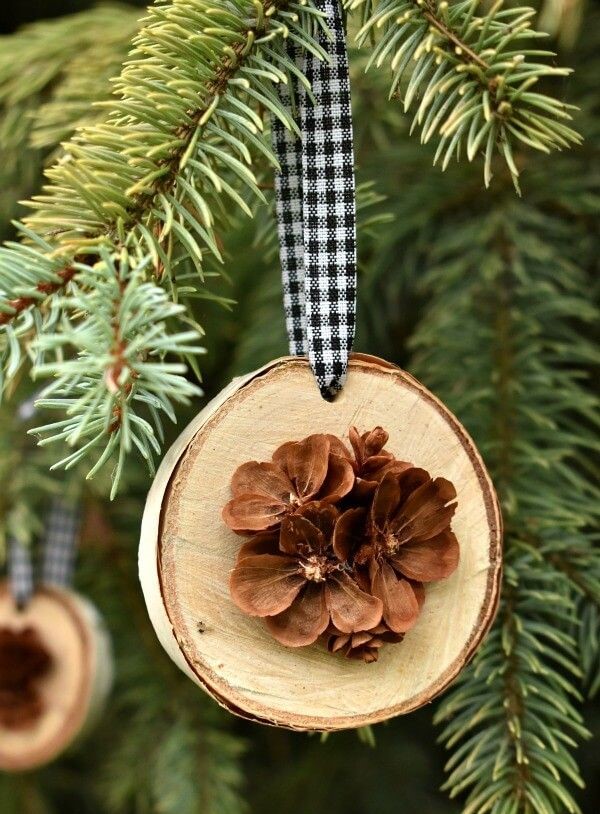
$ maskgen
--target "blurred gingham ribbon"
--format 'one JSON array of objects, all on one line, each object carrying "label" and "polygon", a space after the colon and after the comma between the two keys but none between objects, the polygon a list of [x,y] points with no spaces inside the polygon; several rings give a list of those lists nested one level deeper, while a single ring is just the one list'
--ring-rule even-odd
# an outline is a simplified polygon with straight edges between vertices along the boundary
[{"label": "blurred gingham ribbon", "polygon": [[8,537],[8,573],[11,592],[16,605],[20,608],[25,607],[29,601],[34,591],[34,586],[33,567],[30,549],[14,538]]},{"label": "blurred gingham ribbon", "polygon": [[317,7],[323,13],[328,33],[319,28],[317,39],[328,60],[322,60],[312,53],[298,48],[290,37],[285,41],[288,54],[311,84],[312,96],[295,77],[288,86],[282,82],[277,87],[282,101],[289,110],[296,101],[301,139],[297,139],[276,117],[272,118],[273,147],[281,167],[275,180],[285,314],[291,354],[307,355],[323,398],[330,399],[342,388],[353,343],[356,317],[356,227],[353,141],[348,64],[342,15],[338,0],[317,0]]},{"label": "blurred gingham ribbon", "polygon": [[[40,581],[44,584],[68,587],[72,581],[76,547],[80,523],[80,514],[78,506],[74,502],[61,498],[54,498],[52,503],[45,527],[42,543],[42,564]],[[20,608],[25,607],[34,593],[36,580],[30,548],[15,538],[8,536],[8,577],[12,595],[16,604]],[[29,420],[35,412],[35,396],[22,403],[17,413],[23,422]]]},{"label": "blurred gingham ribbon", "polygon": [[[55,498],[52,503],[42,541],[42,565],[40,578],[41,584],[68,587],[72,581],[76,547],[80,523],[80,512],[75,504],[60,498]],[[8,573],[12,595],[18,607],[22,608],[29,602],[35,590],[35,581],[34,570],[30,548],[13,538],[8,539]]]}]

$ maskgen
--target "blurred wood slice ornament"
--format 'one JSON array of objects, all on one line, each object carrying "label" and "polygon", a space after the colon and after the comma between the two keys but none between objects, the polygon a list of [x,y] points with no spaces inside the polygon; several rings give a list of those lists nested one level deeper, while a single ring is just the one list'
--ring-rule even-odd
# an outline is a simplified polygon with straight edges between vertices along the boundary
[{"label": "blurred wood slice ornament", "polygon": [[39,587],[24,609],[17,609],[7,583],[0,584],[0,663],[3,674],[0,678],[0,771],[19,772],[35,769],[53,760],[87,733],[102,712],[112,682],[113,668],[109,636],[97,611],[87,600],[72,591],[53,587]]},{"label": "blurred wood slice ornament", "polygon": [[[502,520],[494,489],[475,445],[459,422],[438,399],[409,374],[376,357],[354,354],[350,359],[347,381],[341,393],[330,403],[320,396],[307,360],[296,357],[281,358],[248,375],[235,379],[192,421],[166,455],[147,498],[139,554],[140,578],[149,614],[162,645],[175,663],[194,681],[231,712],[259,722],[301,730],[334,730],[367,725],[417,709],[442,692],[468,663],[492,623],[497,606],[502,565]],[[221,513],[229,498],[232,474],[246,461],[268,461],[279,445],[320,432],[347,439],[350,425],[365,431],[383,425],[389,434],[388,448],[396,457],[451,481],[457,491],[457,507],[451,524],[461,552],[456,570],[446,579],[425,586],[425,600],[416,624],[407,632],[401,644],[382,648],[377,662],[367,664],[330,653],[321,641],[306,647],[287,647],[272,638],[261,619],[244,615],[231,598],[229,581],[242,540],[226,526]]]}]

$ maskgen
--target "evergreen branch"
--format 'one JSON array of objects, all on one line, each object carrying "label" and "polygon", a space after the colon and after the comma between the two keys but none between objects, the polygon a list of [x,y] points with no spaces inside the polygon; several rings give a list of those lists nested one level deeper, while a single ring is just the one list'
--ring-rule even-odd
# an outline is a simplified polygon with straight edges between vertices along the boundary
[{"label": "evergreen branch", "polygon": [[527,41],[544,35],[531,30],[529,21],[536,11],[521,7],[504,9],[500,0],[479,17],[476,13],[481,0],[465,0],[453,3],[433,0],[347,0],[348,10],[362,9],[363,24],[356,37],[360,47],[381,32],[366,69],[389,61],[393,77],[389,96],[402,97],[405,112],[416,106],[411,129],[421,127],[421,143],[427,143],[435,136],[439,141],[434,161],[445,169],[453,157],[459,158],[464,151],[470,162],[481,153],[484,157],[484,179],[487,187],[492,179],[492,160],[496,151],[502,155],[509,169],[517,191],[519,172],[516,150],[525,146],[546,152],[579,143],[580,136],[566,124],[570,119],[570,106],[532,88],[541,81],[570,74],[570,69],[552,67],[539,59],[552,57],[553,53],[531,47]]},{"label": "evergreen branch", "polygon": [[[99,261],[92,266],[79,264],[71,292],[58,306],[64,309],[60,330],[40,335],[35,343],[41,358],[35,368],[37,376],[50,376],[54,379],[37,403],[40,408],[60,409],[66,417],[31,431],[43,437],[42,446],[59,440],[76,449],[53,466],[71,468],[93,450],[102,449],[89,478],[115,453],[117,464],[113,477],[113,496],[120,480],[126,455],[135,447],[153,472],[153,455],[159,452],[162,439],[161,413],[175,421],[173,402],[186,403],[201,391],[184,377],[186,367],[181,362],[166,362],[166,355],[183,357],[204,352],[198,345],[199,331],[193,328],[169,334],[165,326],[183,318],[184,306],[170,302],[164,290],[144,278],[148,257],[136,264],[135,259],[122,250],[118,264],[101,248]],[[54,357],[51,361],[42,361],[47,356]]]},{"label": "evergreen branch", "polygon": [[[177,204],[189,204],[192,211],[198,211],[200,231],[217,255],[211,233],[212,218],[200,191],[213,185],[219,193],[230,190],[221,186],[214,165],[240,175],[250,189],[261,197],[252,174],[232,153],[248,161],[249,151],[243,144],[262,130],[262,122],[246,101],[251,90],[268,109],[274,102],[268,82],[285,81],[286,75],[274,67],[266,77],[248,74],[256,66],[257,52],[267,36],[287,34],[286,17],[293,26],[298,15],[279,11],[280,6],[271,0],[256,4],[241,0],[234,15],[226,4],[206,5],[198,0],[175,0],[152,8],[141,32],[134,41],[134,49],[115,87],[116,100],[106,103],[111,112],[105,124],[80,133],[68,147],[69,162],[62,162],[47,174],[53,184],[30,204],[35,211],[27,220],[27,226],[41,233],[50,233],[53,242],[65,252],[74,255],[105,240],[107,235],[116,236],[117,231],[133,228],[146,217],[145,226],[159,225],[164,239],[165,224],[172,225]],[[277,106],[277,113],[292,127],[289,113]],[[195,198],[185,185],[198,181]],[[264,152],[273,160],[264,142],[259,142]],[[234,148],[229,154],[222,148],[229,143]],[[177,66],[177,77],[173,78],[173,66]],[[75,211],[73,200],[81,204]]]},{"label": "evergreen branch", "polygon": [[[71,267],[67,267],[56,270],[56,280],[35,283],[35,292],[45,298],[58,292],[66,286],[73,278],[76,272],[75,268]],[[12,300],[7,300],[3,305],[8,309],[0,314],[0,325],[4,325],[9,323],[23,311],[35,304],[37,300],[36,296],[31,295],[29,296],[21,296]]]},{"label": "evergreen branch", "polygon": [[58,156],[60,140],[70,137],[77,128],[94,123],[102,113],[91,102],[110,96],[109,78],[118,72],[130,46],[130,41],[137,29],[139,12],[127,6],[102,5],[84,12],[28,25],[14,33],[0,38],[0,233],[4,232],[18,212],[17,202],[37,191],[41,185],[43,165],[50,155]]},{"label": "evergreen branch", "polygon": [[[75,129],[96,121],[99,112],[89,103],[110,95],[109,78],[117,72],[129,49],[131,40],[138,28],[138,11],[112,3],[62,18],[31,24],[11,35],[0,37],[0,105],[6,116],[25,115],[29,131],[27,138],[35,149],[55,149],[61,139],[70,136]],[[2,134],[2,149],[24,146],[12,141],[23,134],[17,129],[5,128]]]},{"label": "evergreen branch", "polygon": [[578,626],[578,640],[579,656],[583,673],[583,685],[589,698],[595,698],[600,691],[600,610],[598,601],[581,600],[578,609],[578,615],[580,622]]},{"label": "evergreen branch", "polygon": [[464,814],[517,812],[543,814],[557,810],[580,811],[565,781],[583,784],[571,752],[577,740],[588,736],[573,702],[581,700],[576,685],[582,675],[577,639],[580,586],[589,585],[599,562],[590,531],[598,520],[599,492],[589,476],[590,457],[596,449],[597,401],[585,388],[581,371],[598,356],[581,327],[598,318],[595,309],[584,299],[585,275],[575,262],[568,232],[560,221],[528,207],[511,205],[489,214],[463,214],[438,235],[435,266],[426,283],[433,296],[415,339],[417,369],[430,386],[451,403],[481,444],[502,499],[507,529],[505,540],[506,573],[503,597],[496,625],[454,691],[443,700],[437,719],[446,723],[441,737],[455,752],[448,762],[448,788],[453,796],[468,791]]},{"label": "evergreen branch", "polygon": [[[34,211],[20,228],[24,241],[0,248],[0,268],[2,272],[0,366],[9,382],[23,362],[22,345],[34,358],[33,374],[56,375],[51,406],[69,408],[68,418],[42,429],[52,439],[82,445],[60,463],[69,466],[102,443],[99,465],[119,449],[115,486],[126,454],[134,445],[148,462],[158,447],[157,435],[144,423],[138,423],[139,435],[133,434],[123,409],[133,403],[129,393],[110,393],[114,383],[130,369],[108,351],[109,339],[98,322],[101,313],[106,321],[115,299],[109,285],[96,284],[89,260],[100,255],[100,268],[125,288],[127,281],[118,268],[124,256],[135,258],[135,286],[152,281],[167,290],[172,303],[209,295],[204,282],[223,261],[219,230],[230,228],[237,213],[252,215],[251,201],[265,201],[252,163],[278,165],[264,136],[263,113],[269,109],[291,128],[297,127],[273,91],[272,83],[285,82],[296,71],[282,46],[288,35],[301,45],[321,53],[310,34],[321,18],[312,7],[283,2],[239,0],[234,9],[226,1],[208,4],[201,0],[172,0],[152,7],[117,84],[106,121],[81,131],[64,148],[64,156],[48,174],[51,184],[29,204]],[[156,374],[152,397],[161,401],[160,409],[169,413],[171,400],[183,401],[195,390],[184,386],[180,368],[170,376]],[[87,338],[97,333],[105,350],[103,371],[97,365],[90,376],[86,370],[92,347]],[[164,351],[179,353],[178,334],[172,343],[160,321],[156,326]],[[70,348],[80,352],[75,359],[63,358],[63,350]],[[192,362],[193,349],[186,347],[183,354]],[[72,327],[80,313],[91,315]],[[184,267],[191,261],[195,275]],[[52,352],[54,361],[43,361]]]},{"label": "evergreen branch", "polygon": [[[506,811],[543,813],[561,810],[578,813],[579,809],[565,782],[566,778],[579,786],[584,785],[570,752],[576,740],[588,736],[573,702],[581,700],[571,681],[580,677],[575,640],[563,628],[574,615],[567,585],[536,574],[539,564],[526,552],[517,552],[513,540],[502,606],[496,626],[477,655],[472,668],[442,705],[437,720],[446,724],[441,738],[455,750],[446,767],[449,774],[446,786],[453,797],[469,788],[469,795],[462,814]],[[562,624],[557,627],[556,620],[560,611]]]},{"label": "evergreen branch", "polygon": [[[47,244],[50,254],[75,260],[111,243],[118,248],[124,234],[131,231],[152,256],[155,269],[168,280],[178,260],[174,245],[182,246],[201,270],[204,254],[199,244],[204,244],[217,261],[221,259],[214,227],[217,215],[226,216],[225,196],[248,215],[251,211],[231,181],[259,199],[263,197],[250,166],[253,150],[275,166],[277,162],[261,134],[262,118],[253,110],[257,104],[271,110],[293,128],[289,112],[277,101],[270,84],[286,80],[292,68],[280,43],[290,33],[314,49],[299,22],[300,14],[310,19],[303,27],[310,30],[313,11],[294,4],[258,3],[240,0],[234,13],[226,3],[207,5],[199,0],[175,0],[154,6],[134,43],[135,48],[116,85],[116,100],[108,103],[111,113],[105,123],[82,131],[65,148],[65,157],[48,174],[52,184],[29,204],[36,211],[25,221],[29,229]],[[39,301],[33,291],[16,294],[10,288],[22,287],[18,273],[10,274],[11,253],[3,275],[5,323],[20,313],[9,306],[11,301],[31,297]]]}]

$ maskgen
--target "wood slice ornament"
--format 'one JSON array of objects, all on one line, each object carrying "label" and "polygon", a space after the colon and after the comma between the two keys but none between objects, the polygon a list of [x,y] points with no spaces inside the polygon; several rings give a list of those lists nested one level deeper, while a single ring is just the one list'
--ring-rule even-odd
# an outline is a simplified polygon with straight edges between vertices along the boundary
[{"label": "wood slice ornament", "polygon": [[[167,653],[189,677],[232,712],[257,721],[302,730],[333,730],[366,725],[417,709],[443,691],[469,661],[493,620],[498,598],[501,569],[501,516],[493,486],[472,440],[454,416],[425,387],[404,371],[377,358],[355,354],[350,360],[346,385],[333,402],[322,399],[306,359],[285,357],[231,383],[188,426],[165,457],[149,494],[143,520],[140,550],[140,576],[150,618]],[[452,527],[460,552],[456,569],[448,578],[425,585],[425,600],[415,624],[406,632],[400,644],[382,647],[377,661],[368,664],[328,652],[322,639],[307,647],[286,647],[273,638],[261,620],[244,614],[232,600],[229,581],[242,541],[223,521],[222,511],[229,498],[232,474],[246,461],[268,461],[281,444],[317,433],[330,434],[347,441],[349,426],[367,430],[381,425],[390,433],[386,447],[395,457],[453,483],[457,496]]]},{"label": "wood slice ornament", "polygon": [[356,209],[349,78],[342,17],[338,0],[316,0],[329,31],[316,34],[328,60],[301,51],[288,39],[288,56],[312,84],[312,94],[295,74],[276,86],[284,107],[296,110],[301,139],[282,120],[272,119],[273,148],[280,166],[275,181],[285,315],[291,355],[230,383],[191,423],[165,457],[147,499],[140,546],[140,578],[151,620],[166,651],[184,672],[230,711],[252,720],[302,730],[333,730],[366,725],[419,708],[445,689],[469,660],[494,618],[501,571],[501,518],[493,487],[473,443],[455,417],[412,376],[377,358],[351,354],[356,318]]},{"label": "wood slice ornament", "polygon": [[[112,661],[109,637],[98,613],[87,600],[70,590],[50,586],[38,587],[24,609],[17,609],[7,581],[0,585],[0,664],[4,673],[0,677],[0,770],[14,772],[35,769],[53,760],[88,731],[101,713],[112,682]],[[9,670],[15,670],[14,682],[9,675]]]}]

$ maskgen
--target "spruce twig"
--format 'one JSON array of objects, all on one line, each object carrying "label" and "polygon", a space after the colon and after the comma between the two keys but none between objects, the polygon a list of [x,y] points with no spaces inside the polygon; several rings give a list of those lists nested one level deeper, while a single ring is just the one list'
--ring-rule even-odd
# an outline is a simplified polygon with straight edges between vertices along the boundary
[{"label": "spruce twig", "polygon": [[390,96],[401,98],[405,112],[416,107],[411,129],[421,128],[421,142],[426,143],[436,136],[438,145],[434,160],[445,169],[453,157],[459,158],[464,152],[470,162],[478,155],[484,156],[484,179],[487,187],[492,179],[492,160],[495,153],[500,153],[509,168],[515,187],[519,191],[517,149],[526,146],[545,152],[579,143],[581,137],[568,125],[573,107],[532,89],[541,81],[570,74],[570,69],[554,67],[539,60],[553,57],[552,52],[533,48],[530,41],[545,35],[530,29],[530,20],[536,11],[525,7],[504,8],[501,0],[478,14],[481,0],[465,0],[453,3],[431,0],[347,0],[348,10],[361,10],[363,23],[357,35],[359,47],[374,39],[376,43],[366,69],[390,62],[392,77]]},{"label": "spruce twig", "polygon": [[[152,7],[117,84],[105,121],[80,131],[64,148],[64,157],[47,173],[51,184],[29,204],[34,211],[21,226],[22,243],[8,243],[0,252],[1,291],[0,296],[2,366],[7,383],[23,363],[23,345],[34,355],[34,374],[57,377],[42,405],[67,409],[67,418],[39,429],[46,440],[62,440],[77,448],[60,462],[71,467],[86,453],[99,448],[101,464],[119,450],[115,482],[123,469],[124,453],[136,446],[151,467],[151,451],[157,452],[162,431],[158,412],[175,417],[169,405],[196,392],[183,379],[184,367],[164,360],[167,354],[183,356],[191,363],[199,347],[167,333],[175,315],[183,315],[178,302],[209,295],[205,283],[222,261],[218,230],[230,228],[238,212],[250,216],[255,201],[265,201],[252,164],[278,165],[264,134],[262,111],[270,110],[292,129],[297,127],[273,91],[273,83],[285,82],[295,70],[282,46],[287,35],[320,54],[310,34],[319,17],[311,6],[267,0],[263,3],[239,0],[235,10],[225,3],[207,4],[201,0],[172,0]],[[98,314],[106,320],[136,324],[143,314],[154,323],[145,348],[135,341],[135,362],[124,364],[119,344],[98,325]],[[168,299],[151,298],[152,306],[127,294],[130,281],[138,287],[153,284],[168,292]],[[137,380],[142,360],[154,356],[160,358],[155,368],[143,362],[154,396],[139,398]],[[102,368],[89,377],[90,337],[102,337]],[[150,422],[137,413],[154,409]],[[124,261],[132,280],[123,277],[121,265]],[[197,341],[202,329],[193,325],[193,334]],[[114,286],[124,300],[114,301]],[[63,357],[66,349],[75,359]]]}]

